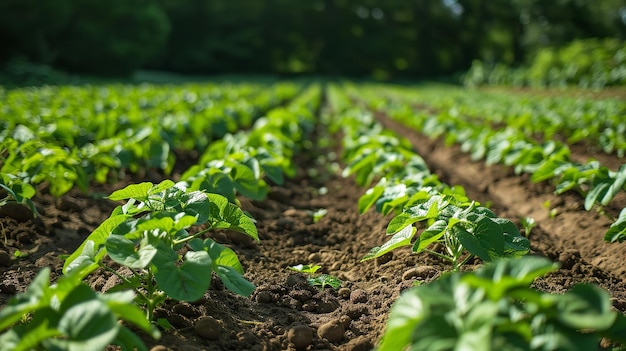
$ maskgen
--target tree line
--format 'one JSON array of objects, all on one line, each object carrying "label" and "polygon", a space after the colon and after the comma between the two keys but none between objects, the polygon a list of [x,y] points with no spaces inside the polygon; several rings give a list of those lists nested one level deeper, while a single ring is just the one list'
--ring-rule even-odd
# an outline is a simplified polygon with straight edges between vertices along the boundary
[{"label": "tree line", "polygon": [[229,73],[320,74],[362,75],[382,78],[440,76],[466,70],[474,59],[511,64],[522,63],[538,49],[547,46],[559,46],[576,39],[596,37],[626,39],[626,3],[622,0],[561,0],[557,1],[527,0],[210,0],[2,0],[0,7],[0,64],[18,59],[44,64],[71,72],[107,75],[127,75],[140,68],[156,69],[193,74]]}]

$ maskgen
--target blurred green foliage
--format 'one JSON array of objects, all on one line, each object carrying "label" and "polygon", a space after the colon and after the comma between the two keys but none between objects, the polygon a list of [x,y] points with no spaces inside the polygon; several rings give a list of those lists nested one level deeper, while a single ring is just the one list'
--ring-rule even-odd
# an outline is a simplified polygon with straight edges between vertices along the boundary
[{"label": "blurred green foliage", "polygon": [[468,86],[486,85],[484,84],[541,87],[555,87],[578,86],[584,88],[602,88],[606,86],[626,85],[626,44],[616,39],[607,39],[601,40],[593,39],[577,40],[558,48],[551,47],[540,49],[527,64],[520,67],[514,67],[501,63],[493,65],[478,60],[474,61],[471,68],[463,78],[464,84]]},{"label": "blurred green foliage", "polygon": [[301,1],[279,0],[2,0],[0,7],[0,65],[17,58],[73,72],[107,75],[126,75],[139,68],[146,68],[196,74],[229,72],[291,74],[307,73],[363,75],[375,78],[437,76],[466,70],[476,58],[491,64],[498,62],[509,64],[521,62],[544,46],[560,46],[575,39],[597,37],[626,38],[626,6],[623,0],[565,0],[553,1],[531,0],[315,0]]}]

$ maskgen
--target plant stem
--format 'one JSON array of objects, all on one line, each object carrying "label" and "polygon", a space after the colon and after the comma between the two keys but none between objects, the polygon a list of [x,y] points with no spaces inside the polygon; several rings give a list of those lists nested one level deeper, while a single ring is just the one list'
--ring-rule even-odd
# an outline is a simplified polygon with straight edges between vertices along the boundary
[{"label": "plant stem", "polygon": [[429,249],[424,249],[424,251],[436,256],[452,263],[454,263],[454,259],[451,257],[434,251]]}]

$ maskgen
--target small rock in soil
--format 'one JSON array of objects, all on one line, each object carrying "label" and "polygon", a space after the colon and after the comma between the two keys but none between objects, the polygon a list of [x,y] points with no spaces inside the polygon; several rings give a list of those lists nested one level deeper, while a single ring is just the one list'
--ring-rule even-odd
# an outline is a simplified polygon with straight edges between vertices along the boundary
[{"label": "small rock in soil", "polygon": [[339,319],[343,324],[346,330],[347,329],[349,328],[352,321],[352,320],[353,319],[346,315],[342,315]]},{"label": "small rock in soil", "polygon": [[68,197],[58,198],[56,205],[57,208],[62,211],[75,212],[80,212],[84,209],[83,208],[76,200]]},{"label": "small rock in soil", "polygon": [[292,274],[287,277],[286,282],[285,284],[289,287],[293,287],[300,284],[308,284],[306,279],[303,275],[299,274]]},{"label": "small rock in soil", "polygon": [[368,301],[368,297],[366,292],[364,290],[360,289],[355,289],[357,290],[353,290],[350,294],[350,302],[355,303],[363,303]]},{"label": "small rock in soil", "polygon": [[217,320],[209,316],[205,316],[207,317],[200,318],[196,323],[194,327],[195,332],[201,337],[208,340],[217,340],[222,332],[222,328],[220,324]]},{"label": "small rock in soil", "polygon": [[320,262],[321,260],[321,256],[320,254],[316,252],[317,253],[311,253],[308,257],[309,262],[316,263]]},{"label": "small rock in soil", "polygon": [[343,323],[339,319],[335,319],[321,325],[318,329],[318,335],[321,339],[325,339],[333,343],[339,342],[343,339],[345,332],[345,328]]},{"label": "small rock in soil", "polygon": [[171,349],[166,347],[162,345],[155,345],[149,350],[152,351],[171,351]]},{"label": "small rock in soil", "polygon": [[564,269],[571,269],[575,264],[581,260],[581,256],[579,251],[574,249],[570,249],[563,251],[559,256],[559,261],[561,262],[563,270]]},{"label": "small rock in soil", "polygon": [[185,317],[179,314],[171,314],[166,317],[167,319],[174,327],[179,328],[185,328],[190,326],[191,322]]},{"label": "small rock in soil", "polygon": [[363,336],[359,336],[359,337],[353,339],[348,342],[345,346],[345,350],[348,351],[368,351],[373,349],[374,347],[371,341],[367,339],[367,338]]},{"label": "small rock in soil", "polygon": [[311,299],[313,295],[311,291],[305,290],[293,290],[289,292],[289,296],[300,301],[304,303],[305,302]]},{"label": "small rock in soil", "polygon": [[338,295],[342,298],[347,299],[350,297],[351,293],[350,289],[346,288],[340,288],[338,291]]},{"label": "small rock in soil", "polygon": [[19,222],[25,222],[34,218],[34,214],[29,208],[24,205],[16,203],[10,202],[0,207],[0,217],[9,217],[14,219]]},{"label": "small rock in soil", "polygon": [[262,290],[257,293],[255,297],[256,298],[256,302],[261,303],[269,303],[273,302],[273,298],[271,292],[270,292],[266,290]]},{"label": "small rock in soil", "polygon": [[16,285],[12,284],[7,284],[4,283],[0,284],[0,292],[11,295],[16,294],[17,290],[17,289]]},{"label": "small rock in soil", "polygon": [[196,315],[197,313],[195,309],[190,304],[186,303],[179,303],[175,305],[174,304],[173,310],[174,312],[182,315],[187,317],[191,317]]},{"label": "small rock in soil", "polygon": [[367,305],[363,304],[349,304],[345,309],[345,314],[347,315],[354,320],[359,319],[362,315],[367,314],[369,313]]},{"label": "small rock in soil", "polygon": [[390,252],[376,258],[375,261],[377,265],[382,265],[392,260],[393,258],[393,252]]},{"label": "small rock in soil", "polygon": [[26,232],[21,232],[16,235],[16,240],[20,243],[26,245],[31,244],[33,241],[30,234]]},{"label": "small rock in soil", "polygon": [[4,251],[5,250],[0,250],[0,266],[9,266],[11,263],[11,257],[8,252]]},{"label": "small rock in soil", "polygon": [[312,343],[313,339],[313,330],[309,326],[303,325],[299,325],[290,329],[288,333],[288,338],[289,342],[293,344],[297,349],[304,349]]},{"label": "small rock in soil", "polygon": [[250,331],[249,330],[245,330],[238,333],[237,334],[237,338],[240,344],[256,345],[258,343],[258,339],[256,335]]},{"label": "small rock in soil", "polygon": [[439,273],[437,269],[431,266],[419,266],[410,269],[404,272],[402,276],[402,280],[409,280],[415,278],[425,280],[434,277]]}]

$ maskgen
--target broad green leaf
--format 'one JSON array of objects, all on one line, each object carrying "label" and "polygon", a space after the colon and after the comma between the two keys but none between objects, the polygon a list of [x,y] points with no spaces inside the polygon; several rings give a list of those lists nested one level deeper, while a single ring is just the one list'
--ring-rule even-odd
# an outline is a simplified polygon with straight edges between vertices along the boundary
[{"label": "broad green leaf", "polygon": [[197,219],[195,220],[195,224],[201,224],[205,223],[209,220],[211,207],[210,201],[206,193],[199,191],[194,191],[184,195],[185,200],[182,204],[182,208],[188,215],[193,216],[197,216]]},{"label": "broad green leaf", "polygon": [[231,203],[223,196],[216,194],[206,194],[210,202],[209,222],[211,222],[213,228],[228,229],[238,231],[251,237],[258,241],[259,239],[257,229],[252,219],[245,214],[239,207]]},{"label": "broad green leaf", "polygon": [[580,284],[575,286],[563,295],[558,298],[558,305],[560,308],[560,312],[556,317],[563,323],[574,329],[581,329],[602,330],[609,329],[615,320],[616,314],[612,307],[608,293],[596,286],[588,284]]},{"label": "broad green leaf", "polygon": [[371,249],[361,260],[361,262],[367,260],[375,258],[383,255],[399,247],[410,245],[412,237],[413,237],[416,231],[416,227],[409,225],[404,228],[393,235],[391,239],[381,246]]},{"label": "broad green leaf", "polygon": [[[59,330],[63,332],[69,338],[65,340],[58,339],[50,342],[53,345],[64,348],[70,351],[79,351],[88,349],[101,350],[105,349],[116,337],[119,329],[119,325],[115,317],[105,304],[95,299],[71,305],[69,309],[65,310],[59,322]],[[71,300],[71,296],[67,298]]]},{"label": "broad green leaf", "polygon": [[150,189],[149,188],[148,195],[157,194],[166,190],[176,185],[175,184],[172,180],[164,180]]},{"label": "broad green leaf", "polygon": [[115,191],[107,197],[111,200],[116,201],[132,198],[141,201],[147,201],[150,191],[153,188],[153,184],[150,182],[145,182],[138,184],[132,184],[122,189]]},{"label": "broad green leaf", "polygon": [[0,336],[0,351],[28,351],[38,349],[44,341],[49,339],[62,336],[62,332],[56,328],[59,318],[58,312],[49,307],[38,309],[37,312],[28,323],[15,326]]},{"label": "broad green leaf", "polygon": [[232,291],[239,295],[246,297],[250,295],[254,292],[255,288],[254,284],[245,279],[242,274],[232,267],[228,266],[219,265],[216,271],[217,275],[227,288]]},{"label": "broad green leaf", "polygon": [[159,287],[168,295],[174,299],[184,301],[194,301],[199,299],[206,291],[211,284],[212,263],[208,253],[204,251],[190,251],[185,254],[182,264],[178,265],[178,259],[170,254],[161,254],[160,249],[153,262],[156,268],[155,278]]},{"label": "broad green leaf", "polygon": [[112,312],[120,319],[133,324],[136,327],[138,327],[156,339],[160,338],[160,333],[156,327],[146,318],[146,314],[134,302],[135,295],[133,291],[127,290],[123,291],[103,294],[98,296],[99,300],[103,301]]},{"label": "broad green leaf", "polygon": [[110,257],[115,261],[127,267],[136,269],[145,268],[150,264],[157,252],[157,248],[149,243],[147,238],[140,240],[138,248],[136,242],[128,239],[121,235],[111,235],[107,240],[105,246]]},{"label": "broad green leaf", "polygon": [[438,241],[445,233],[446,229],[447,231],[448,223],[444,220],[436,220],[431,226],[426,229],[418,236],[416,241],[413,246],[412,251],[416,253],[422,252],[424,250],[433,243]]},{"label": "broad green leaf", "polygon": [[404,293],[396,301],[392,307],[385,331],[378,349],[380,351],[392,351],[405,350],[407,346],[411,344],[415,328],[428,316],[421,298],[415,287]]},{"label": "broad green leaf", "polygon": [[207,251],[212,261],[214,267],[219,266],[231,267],[237,272],[241,274],[245,274],[243,268],[237,256],[233,250],[225,246],[221,245],[210,239],[206,239],[203,244],[203,249]]}]

